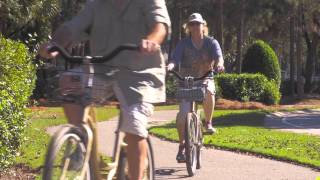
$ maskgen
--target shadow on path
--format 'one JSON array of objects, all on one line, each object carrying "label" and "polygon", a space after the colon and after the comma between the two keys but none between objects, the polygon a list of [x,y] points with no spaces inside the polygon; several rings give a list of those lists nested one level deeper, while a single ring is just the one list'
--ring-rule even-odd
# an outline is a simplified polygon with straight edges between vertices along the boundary
[{"label": "shadow on path", "polygon": [[286,130],[295,132],[300,133],[309,133],[317,135],[320,135],[320,110],[299,110],[301,111],[287,112],[276,112],[267,116],[264,120],[264,125],[269,128],[273,129]]},{"label": "shadow on path", "polygon": [[185,169],[186,168],[178,167],[165,167],[163,168],[157,168],[155,172],[156,172],[156,179],[158,180],[175,179],[180,179],[189,177],[190,176],[184,175],[176,175],[183,171],[184,173]]}]

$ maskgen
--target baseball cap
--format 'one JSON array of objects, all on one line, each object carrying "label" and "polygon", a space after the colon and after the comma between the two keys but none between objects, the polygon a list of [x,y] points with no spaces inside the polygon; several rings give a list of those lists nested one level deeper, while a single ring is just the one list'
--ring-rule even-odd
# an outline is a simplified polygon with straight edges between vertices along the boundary
[{"label": "baseball cap", "polygon": [[204,22],[205,24],[205,21],[201,15],[202,14],[196,13],[194,13],[190,15],[188,19],[188,23],[193,22],[198,22],[203,24]]}]

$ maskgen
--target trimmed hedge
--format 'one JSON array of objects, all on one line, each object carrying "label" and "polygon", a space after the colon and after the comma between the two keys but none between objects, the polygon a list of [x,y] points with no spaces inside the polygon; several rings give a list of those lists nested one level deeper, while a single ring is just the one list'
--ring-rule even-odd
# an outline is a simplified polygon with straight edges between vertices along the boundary
[{"label": "trimmed hedge", "polygon": [[245,73],[261,73],[265,75],[269,80],[274,80],[276,83],[278,88],[280,88],[281,78],[281,71],[278,58],[275,53],[273,49],[268,44],[261,40],[257,40],[250,46],[246,53],[244,57],[243,62],[242,72]]},{"label": "trimmed hedge", "polygon": [[[281,96],[277,84],[273,81],[269,81],[264,75],[260,74],[247,74],[220,74],[216,76],[215,75],[216,95],[217,97],[221,97],[227,99],[232,99],[242,101],[256,101],[261,102],[267,104],[278,104],[280,100]],[[166,90],[168,98],[174,98],[176,87],[174,79],[170,75],[166,81]]]},{"label": "trimmed hedge", "polygon": [[215,77],[215,81],[218,93],[217,94],[221,97],[228,99],[232,99],[242,101],[255,101],[262,102],[266,104],[278,104],[280,100],[281,96],[277,84],[273,81],[269,81],[264,75],[260,74],[220,74]]},{"label": "trimmed hedge", "polygon": [[12,164],[13,159],[17,152],[22,140],[22,134],[26,124],[26,115],[25,108],[28,102],[28,99],[31,94],[34,87],[35,77],[35,68],[31,60],[31,56],[29,53],[27,48],[24,44],[3,38],[0,36],[0,106],[0,171],[11,164]]}]

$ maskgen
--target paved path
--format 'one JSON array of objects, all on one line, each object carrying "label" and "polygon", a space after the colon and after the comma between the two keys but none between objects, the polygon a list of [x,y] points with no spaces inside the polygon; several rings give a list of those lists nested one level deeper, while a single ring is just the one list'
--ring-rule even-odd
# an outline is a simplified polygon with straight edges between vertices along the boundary
[{"label": "paved path", "polygon": [[315,109],[311,110],[303,110],[292,112],[276,112],[267,116],[265,120],[265,126],[273,129],[277,129],[285,131],[289,131],[297,133],[306,133],[316,135],[320,135],[320,109]]},{"label": "paved path", "polygon": [[[156,177],[157,180],[180,179],[185,178],[199,180],[278,180],[315,180],[317,176],[320,176],[320,172],[318,172],[309,168],[299,166],[288,163],[247,155],[226,151],[205,148],[203,151],[203,168],[197,171],[197,173],[194,177],[190,178],[186,176],[187,174],[185,164],[177,164],[175,160],[178,144],[162,140],[155,137],[151,137],[155,154],[156,172],[157,176]],[[113,133],[117,123],[116,119],[100,123],[99,124],[99,151],[107,155],[111,155],[112,153]],[[159,111],[155,113],[150,124],[159,124],[175,118],[176,111]],[[271,121],[275,119],[270,117],[265,120],[267,121]],[[279,122],[280,116],[273,115]],[[290,117],[286,121],[291,122]],[[275,125],[273,128],[281,127]],[[320,117],[319,113],[316,117]]]}]

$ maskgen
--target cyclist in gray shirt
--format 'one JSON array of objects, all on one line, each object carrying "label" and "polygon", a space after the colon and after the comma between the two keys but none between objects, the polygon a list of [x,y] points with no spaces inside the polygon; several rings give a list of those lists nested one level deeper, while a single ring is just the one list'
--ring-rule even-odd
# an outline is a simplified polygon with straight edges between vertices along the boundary
[{"label": "cyclist in gray shirt", "polygon": [[[207,33],[206,22],[199,13],[192,13],[189,17],[186,27],[187,32],[190,36],[182,40],[178,43],[176,48],[173,53],[168,65],[168,70],[172,70],[174,67],[179,66],[180,68],[180,73],[184,76],[191,75],[189,76],[197,77],[201,76],[210,70],[214,68],[219,72],[224,71],[224,62],[221,48],[217,40],[213,38],[206,35]],[[207,131],[211,133],[217,132],[212,126],[212,120],[215,102],[215,88],[214,83],[212,78],[209,77],[202,82],[200,82],[206,86],[206,94],[203,103],[206,124],[205,125]],[[185,121],[188,110],[188,105],[182,102],[181,101],[179,112],[176,119],[180,145],[179,146],[179,150],[176,158],[178,162],[185,162],[184,147],[184,133]]]},{"label": "cyclist in gray shirt", "polygon": [[[115,74],[115,83],[113,87],[116,95],[119,101],[124,124],[119,129],[126,133],[126,138],[128,145],[128,150],[129,174],[131,180],[140,180],[143,174],[147,152],[147,143],[145,138],[148,136],[147,127],[147,122],[153,111],[153,107],[152,103],[165,102],[165,89],[164,85],[165,75],[165,65],[163,56],[159,45],[164,41],[171,25],[165,2],[165,0],[88,0],[84,9],[70,21],[65,23],[54,33],[51,41],[41,46],[39,53],[42,57],[51,58],[55,57],[57,53],[49,53],[48,48],[54,43],[66,48],[71,46],[75,43],[85,40],[89,40],[90,46],[90,52],[93,56],[106,54],[118,46],[124,43],[129,43],[140,44],[140,52],[125,52],[114,58],[111,63],[121,70]],[[70,123],[77,124],[82,119],[83,107],[77,104],[72,103],[64,104],[64,109]]]}]

